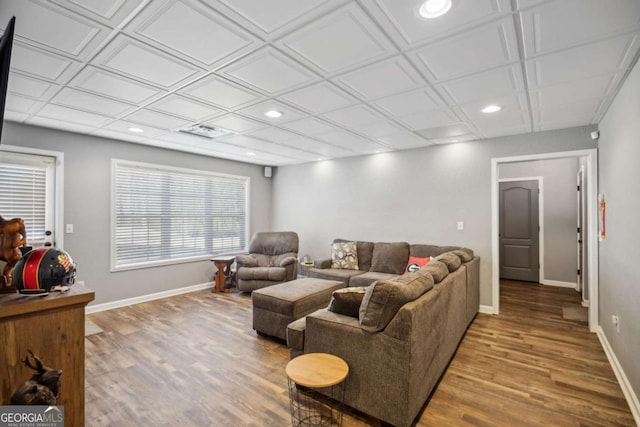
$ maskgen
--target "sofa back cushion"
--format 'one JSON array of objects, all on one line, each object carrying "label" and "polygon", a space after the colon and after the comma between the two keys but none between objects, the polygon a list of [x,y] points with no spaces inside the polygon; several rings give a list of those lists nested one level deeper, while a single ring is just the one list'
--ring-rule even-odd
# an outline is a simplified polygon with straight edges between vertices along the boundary
[{"label": "sofa back cushion", "polygon": [[378,332],[384,330],[389,323],[403,305],[418,298],[425,293],[434,287],[434,281],[430,273],[420,270],[420,271],[406,275],[399,276],[393,279],[387,280],[379,280],[375,282],[370,286],[366,288],[365,294],[359,310],[359,323],[362,329],[368,332]]},{"label": "sofa back cushion", "polygon": [[409,257],[409,245],[407,242],[381,243],[378,242],[374,244],[373,251],[372,263],[370,271],[401,275],[406,268]]},{"label": "sofa back cushion", "polygon": [[433,259],[441,262],[447,266],[448,272],[453,272],[457,270],[461,265],[461,261],[460,257],[453,253],[447,252],[436,257]]},{"label": "sofa back cushion", "polygon": [[[362,271],[369,271],[371,267],[371,263],[372,259],[374,243],[373,242],[361,241],[356,241],[356,245],[358,256],[358,269]],[[334,239],[334,243],[346,242],[351,240],[341,239]]]},{"label": "sofa back cushion", "polygon": [[340,289],[333,291],[331,299],[328,308],[329,311],[357,318],[359,317],[359,310],[366,291],[366,287],[348,287],[346,288]]},{"label": "sofa back cushion", "polygon": [[460,258],[461,262],[464,263],[471,261],[474,257],[474,253],[473,250],[466,248],[461,248],[456,250],[450,251],[450,252],[456,255]]},{"label": "sofa back cushion", "polygon": [[460,248],[455,246],[442,246],[422,244],[411,244],[410,247],[410,255],[417,257],[435,257],[443,253],[451,251]]},{"label": "sofa back cushion", "polygon": [[429,272],[432,276],[434,283],[437,284],[446,278],[449,272],[449,271],[446,265],[440,261],[433,258],[430,262],[419,270],[418,273],[423,272]]}]

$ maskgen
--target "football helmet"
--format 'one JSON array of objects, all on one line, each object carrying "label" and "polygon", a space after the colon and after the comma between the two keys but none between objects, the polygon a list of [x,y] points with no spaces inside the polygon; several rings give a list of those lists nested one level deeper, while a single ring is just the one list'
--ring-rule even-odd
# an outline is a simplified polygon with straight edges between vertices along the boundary
[{"label": "football helmet", "polygon": [[69,254],[61,249],[53,247],[44,247],[31,250],[24,255],[15,265],[12,273],[13,283],[21,293],[28,294],[46,293],[59,286],[69,286],[75,284],[76,266]]}]

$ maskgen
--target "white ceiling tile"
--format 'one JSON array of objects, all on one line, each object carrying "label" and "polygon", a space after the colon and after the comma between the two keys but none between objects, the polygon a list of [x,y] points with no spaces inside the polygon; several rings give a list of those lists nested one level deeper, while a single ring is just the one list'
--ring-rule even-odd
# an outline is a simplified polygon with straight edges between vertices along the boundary
[{"label": "white ceiling tile", "polygon": [[120,34],[95,58],[97,64],[112,71],[123,74],[134,79],[157,85],[167,89],[184,82],[189,78],[194,78],[203,72],[198,68],[150,46],[143,44]]},{"label": "white ceiling tile", "polygon": [[433,144],[431,142],[412,133],[404,132],[391,134],[377,139],[383,143],[387,146],[396,149],[405,149],[428,146]]},{"label": "white ceiling tile", "polygon": [[497,137],[514,135],[528,133],[532,131],[532,130],[530,125],[520,125],[512,127],[500,126],[499,125],[492,127],[485,127],[482,131],[482,136],[485,138],[493,138]]},{"label": "white ceiling tile", "polygon": [[277,155],[290,157],[296,150],[266,141],[244,135],[234,135],[236,136],[226,137],[223,141],[244,147],[248,149],[259,150],[268,153],[274,153]]},{"label": "white ceiling tile", "polygon": [[318,134],[330,132],[336,130],[336,128],[316,118],[312,117],[308,117],[303,119],[290,122],[282,125],[282,127],[291,130],[304,134],[313,136]]},{"label": "white ceiling tile", "polygon": [[206,67],[210,67],[231,56],[246,53],[257,40],[243,29],[213,10],[193,0],[170,0],[162,2],[158,1],[151,4],[128,25],[127,30],[153,44],[161,48],[167,48],[188,60]]},{"label": "white ceiling tile", "polygon": [[365,125],[383,120],[384,118],[365,105],[357,105],[355,106],[349,107],[327,113],[323,115],[323,117],[345,126],[360,126]]},{"label": "white ceiling tile", "polygon": [[347,73],[335,79],[357,93],[361,97],[368,100],[382,97],[416,88],[425,84],[424,80],[420,76],[403,56],[399,56]]},{"label": "white ceiling tile", "polygon": [[191,98],[210,104],[229,109],[233,109],[256,100],[261,96],[254,92],[243,87],[220,78],[214,75],[210,75],[180,90],[180,93]]},{"label": "white ceiling tile", "polygon": [[133,133],[128,129],[133,128],[138,128],[144,131],[140,134],[142,137],[151,138],[167,133],[167,130],[153,127],[123,120],[118,120],[106,125],[103,129],[124,133]]},{"label": "white ceiling tile", "polygon": [[371,154],[381,150],[383,148],[380,144],[342,130],[338,130],[326,134],[318,135],[317,139],[333,144],[340,148],[352,151],[356,153],[365,154]]},{"label": "white ceiling tile", "polygon": [[[237,113],[257,119],[265,122],[274,125],[298,119],[304,116],[304,114],[297,110],[274,100],[268,100],[237,111],[235,112]],[[269,111],[279,111],[283,115],[278,118],[270,118],[264,115]]]},{"label": "white ceiling tile", "polygon": [[22,122],[29,118],[29,114],[8,110],[10,109],[5,109],[3,119],[8,121],[17,122],[21,123]]},{"label": "white ceiling tile", "polygon": [[224,113],[224,111],[207,105],[202,103],[184,98],[178,95],[173,94],[155,102],[147,107],[161,112],[164,112],[196,122]]},{"label": "white ceiling tile", "polygon": [[534,110],[534,120],[540,125],[542,130],[547,130],[551,128],[564,127],[571,127],[578,123],[590,123],[595,117],[601,103],[601,99],[585,100],[580,102],[551,105],[544,106],[541,110]]},{"label": "white ceiling tile", "polygon": [[85,67],[68,85],[78,88],[98,94],[138,105],[143,104],[158,96],[162,93],[161,90],[143,83],[129,79],[107,71],[92,67]]},{"label": "white ceiling tile", "polygon": [[249,85],[252,88],[265,93],[272,94],[285,90],[289,90],[299,85],[310,82],[316,79],[314,75],[296,62],[275,50],[274,48],[268,46],[258,51],[253,53],[234,63],[219,70],[219,73],[239,82]]},{"label": "white ceiling tile", "polygon": [[144,0],[49,0],[82,15],[98,21],[111,27],[115,27],[135,9]]},{"label": "white ceiling tile", "polygon": [[267,126],[269,125],[233,114],[230,114],[225,116],[213,119],[206,122],[205,124],[211,125],[225,129],[237,133],[243,133],[253,131]]},{"label": "white ceiling tile", "polygon": [[397,118],[397,120],[412,130],[419,130],[448,125],[457,122],[459,119],[448,110],[434,110],[429,112],[413,114]]},{"label": "white ceiling tile", "polygon": [[504,96],[520,92],[524,90],[524,81],[520,64],[519,63],[504,67],[494,69],[444,83],[438,86],[441,91],[449,97],[454,104],[461,104],[476,100],[480,100]]},{"label": "white ceiling tile", "polygon": [[392,53],[392,45],[378,28],[356,3],[351,3],[330,14],[302,28],[291,34],[278,43],[281,48],[324,74],[331,74],[357,66],[369,61],[375,60]]},{"label": "white ceiling tile", "polygon": [[352,154],[352,152],[327,143],[311,139],[273,127],[253,132],[247,135],[272,142],[307,151],[320,154],[323,156],[340,157]]},{"label": "white ceiling tile", "polygon": [[340,89],[328,82],[323,82],[280,96],[279,98],[315,114],[318,114],[330,111],[356,103],[357,101]]},{"label": "white ceiling tile", "polygon": [[376,100],[372,104],[381,109],[392,116],[404,116],[421,112],[425,112],[442,107],[443,105],[438,96],[431,88],[423,88],[421,89],[394,95]]},{"label": "white ceiling tile", "polygon": [[42,106],[42,102],[37,101],[33,99],[14,94],[8,93],[6,97],[5,109],[12,111],[20,113],[28,114],[32,112],[35,108]]},{"label": "white ceiling tile", "polygon": [[[62,130],[77,133],[88,134],[94,130],[96,126],[84,125],[76,123],[72,123],[68,121],[64,121],[58,118],[53,118],[43,117],[37,116],[39,117],[31,117],[24,122],[31,125]],[[48,111],[53,114],[57,115],[59,114]]]},{"label": "white ceiling tile", "polygon": [[145,109],[141,109],[125,117],[127,121],[148,125],[160,129],[177,129],[191,123],[191,121],[180,118],[157,112]]},{"label": "white ceiling tile", "polygon": [[10,75],[8,83],[8,91],[12,93],[40,100],[44,98],[52,92],[56,90],[57,86],[48,82],[14,73]]},{"label": "white ceiling tile", "polygon": [[213,143],[213,140],[204,137],[186,133],[184,132],[175,131],[173,132],[166,133],[156,138],[161,141],[166,141],[171,142],[176,144],[189,146],[198,145],[206,143]]},{"label": "white ceiling tile", "polygon": [[628,34],[615,38],[607,39],[603,41],[561,51],[561,52],[544,55],[526,61],[528,85],[530,89],[559,84],[605,74],[614,74],[628,66],[639,46],[638,34]]},{"label": "white ceiling tile", "polygon": [[510,17],[483,26],[412,51],[410,55],[432,82],[448,80],[492,68],[518,61],[519,57],[516,34],[512,18]]},{"label": "white ceiling tile", "polygon": [[52,103],[77,109],[96,113],[114,118],[119,115],[123,114],[135,108],[131,105],[103,97],[78,90],[69,88],[63,88],[51,101]]},{"label": "white ceiling tile", "polygon": [[[525,95],[521,93],[515,95],[490,98],[479,101],[475,101],[460,105],[460,108],[469,118],[474,119],[478,118],[492,120],[510,115],[514,113],[520,114],[528,112],[528,103]],[[500,111],[493,113],[484,113],[480,110],[489,105],[497,105],[501,107]]]},{"label": "white ceiling tile", "polygon": [[370,138],[375,138],[380,139],[380,138],[395,134],[402,134],[406,133],[406,130],[399,126],[391,122],[387,121],[380,121],[382,122],[372,123],[364,126],[354,127],[355,131],[366,136]]},{"label": "white ceiling tile", "polygon": [[105,129],[99,129],[92,132],[91,135],[112,139],[120,141],[134,142],[138,143],[143,141],[147,138],[130,133],[119,132],[111,130]]},{"label": "white ceiling tile", "polygon": [[59,82],[65,79],[72,73],[77,70],[79,63],[70,59],[21,43],[14,38],[11,60],[11,69],[30,75],[46,79],[53,82]]},{"label": "white ceiling tile", "polygon": [[580,80],[576,80],[561,84],[552,86],[548,86],[530,92],[530,97],[533,109],[537,110],[550,105],[560,105],[568,103],[593,99],[603,99],[618,83],[621,78],[621,73],[613,75],[603,75],[591,78]]},{"label": "white ceiling tile", "polygon": [[38,113],[37,115],[45,118],[58,120],[64,122],[68,122],[91,127],[101,127],[113,119],[105,116],[56,105],[50,104],[46,104]]},{"label": "white ceiling tile", "polygon": [[453,3],[453,7],[447,14],[437,19],[426,19],[419,16],[418,9],[425,0],[407,0],[403,1],[393,0],[375,0],[378,6],[400,34],[405,45],[414,45],[418,43],[425,42],[447,35],[466,27],[488,21],[510,13],[511,9],[509,0],[459,0]]},{"label": "white ceiling tile", "polygon": [[316,7],[328,2],[325,0],[271,0],[267,1],[243,0],[219,0],[224,4],[237,13],[237,14],[251,23],[265,34],[271,33],[277,30]]},{"label": "white ceiling tile", "polygon": [[590,0],[564,0],[541,4],[536,7],[522,12],[521,16],[525,53],[527,58],[569,47],[628,31],[640,29],[640,3],[636,0],[618,0],[614,1]]},{"label": "white ceiling tile", "polygon": [[109,31],[106,27],[50,3],[38,1],[5,1],[0,9],[0,22],[7,22],[12,15],[18,17],[16,32],[21,40],[26,42],[78,58],[92,51],[101,42],[105,39]]}]

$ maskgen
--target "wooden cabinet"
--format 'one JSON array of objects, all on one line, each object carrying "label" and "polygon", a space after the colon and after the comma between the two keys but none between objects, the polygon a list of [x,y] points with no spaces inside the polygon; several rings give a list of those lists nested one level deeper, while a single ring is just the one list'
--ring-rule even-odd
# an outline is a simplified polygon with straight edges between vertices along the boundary
[{"label": "wooden cabinet", "polygon": [[30,349],[38,356],[46,366],[63,370],[62,383],[58,404],[64,405],[66,426],[84,426],[84,307],[95,298],[94,291],[76,286],[66,293],[52,293],[45,297],[27,296],[16,294],[0,296],[0,404],[8,406],[13,393],[18,386],[31,377],[33,371],[22,363]]}]

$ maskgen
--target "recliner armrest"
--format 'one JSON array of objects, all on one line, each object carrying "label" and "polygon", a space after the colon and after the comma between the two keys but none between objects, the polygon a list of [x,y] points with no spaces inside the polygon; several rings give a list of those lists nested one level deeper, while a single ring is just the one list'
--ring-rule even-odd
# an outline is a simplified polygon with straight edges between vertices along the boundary
[{"label": "recliner armrest", "polygon": [[289,256],[290,257],[286,257],[280,260],[279,265],[281,267],[283,267],[291,264],[295,264],[297,261],[297,259],[295,257]]},{"label": "recliner armrest", "polygon": [[254,258],[248,255],[237,255],[236,258],[237,267],[257,267],[258,265],[258,261]]}]

